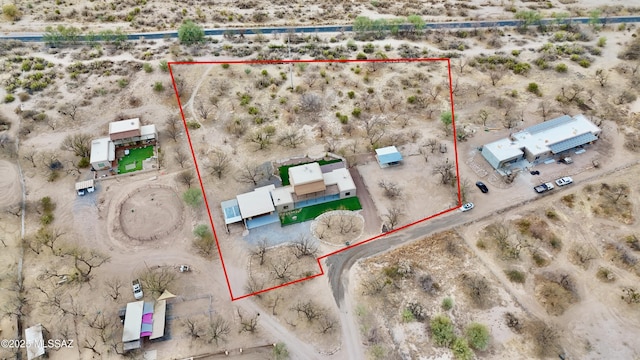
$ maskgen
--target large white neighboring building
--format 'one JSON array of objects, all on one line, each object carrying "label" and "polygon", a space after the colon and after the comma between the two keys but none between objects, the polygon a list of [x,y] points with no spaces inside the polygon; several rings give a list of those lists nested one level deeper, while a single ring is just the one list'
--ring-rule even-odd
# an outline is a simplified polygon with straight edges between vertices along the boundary
[{"label": "large white neighboring building", "polygon": [[574,148],[591,143],[598,139],[601,129],[580,113],[573,117],[566,115],[535,125],[513,134],[509,138],[501,139],[483,146],[481,154],[495,169],[507,169],[514,163],[525,160],[532,164],[536,164],[552,158],[553,156]]}]

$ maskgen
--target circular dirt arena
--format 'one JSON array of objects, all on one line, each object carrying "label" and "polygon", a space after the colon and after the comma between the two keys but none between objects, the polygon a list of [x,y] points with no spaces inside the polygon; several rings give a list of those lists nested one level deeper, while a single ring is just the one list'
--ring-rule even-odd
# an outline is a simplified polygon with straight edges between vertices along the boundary
[{"label": "circular dirt arena", "polygon": [[145,241],[161,239],[169,235],[184,223],[184,209],[183,204],[179,196],[172,188],[161,186],[150,186],[136,190],[128,195],[119,206],[119,220],[122,231],[125,235],[132,239]]},{"label": "circular dirt arena", "polygon": [[21,197],[21,187],[17,169],[15,165],[5,160],[0,160],[0,209],[13,206],[19,202]]}]

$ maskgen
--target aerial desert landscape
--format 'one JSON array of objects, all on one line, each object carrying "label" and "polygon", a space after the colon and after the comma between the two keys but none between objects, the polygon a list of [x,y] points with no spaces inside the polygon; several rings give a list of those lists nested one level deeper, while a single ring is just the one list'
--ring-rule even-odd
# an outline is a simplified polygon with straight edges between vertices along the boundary
[{"label": "aerial desert landscape", "polygon": [[17,1],[3,1],[0,21],[0,211],[0,329],[1,359],[358,359],[640,359],[640,281],[640,152],[640,7],[625,1],[382,1],[267,2],[261,1]]}]

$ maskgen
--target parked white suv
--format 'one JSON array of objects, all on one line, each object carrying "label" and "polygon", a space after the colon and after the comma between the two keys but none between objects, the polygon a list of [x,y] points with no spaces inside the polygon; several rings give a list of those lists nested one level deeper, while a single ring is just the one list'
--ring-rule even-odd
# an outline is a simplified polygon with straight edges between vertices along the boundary
[{"label": "parked white suv", "polygon": [[555,183],[559,186],[564,186],[572,183],[573,181],[571,177],[565,177],[555,180]]}]

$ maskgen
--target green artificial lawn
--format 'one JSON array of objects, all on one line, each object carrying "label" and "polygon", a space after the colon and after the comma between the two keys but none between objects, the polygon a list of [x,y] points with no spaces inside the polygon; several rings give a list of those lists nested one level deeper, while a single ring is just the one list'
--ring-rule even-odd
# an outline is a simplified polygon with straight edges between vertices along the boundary
[{"label": "green artificial lawn", "polygon": [[[360,210],[362,207],[357,196],[324,203],[293,210],[279,215],[282,226],[303,222],[314,219],[325,212],[333,210]],[[294,221],[294,216],[296,217]]]},{"label": "green artificial lawn", "polygon": [[343,160],[337,159],[333,159],[331,160],[321,160],[310,162],[306,162],[297,164],[289,165],[285,165],[278,168],[279,174],[282,181],[282,186],[285,186],[290,185],[289,179],[288,168],[298,166],[315,162],[317,162],[320,166],[333,163],[341,162]]},{"label": "green artificial lawn", "polygon": [[[143,148],[129,149],[129,155],[124,156],[118,163],[118,173],[121,174],[141,170],[142,168],[142,161],[152,157],[154,153],[153,146],[148,146]],[[126,170],[126,166],[135,163],[135,168],[130,170]]]}]

